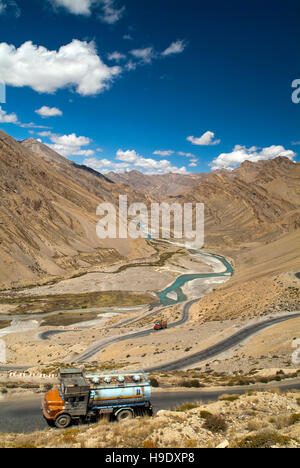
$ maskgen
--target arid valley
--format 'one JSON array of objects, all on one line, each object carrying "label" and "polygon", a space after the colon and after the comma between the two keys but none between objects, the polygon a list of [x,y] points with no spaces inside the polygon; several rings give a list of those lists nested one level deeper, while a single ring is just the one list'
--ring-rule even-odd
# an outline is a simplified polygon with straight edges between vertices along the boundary
[{"label": "arid valley", "polygon": [[299,46],[299,6],[295,0],[255,2],[219,1],[156,2],[132,0],[0,0],[0,172],[0,448],[99,448],[100,462],[136,466],[149,461],[199,464],[199,448],[300,448],[300,177],[299,126],[300,82],[295,60]]}]

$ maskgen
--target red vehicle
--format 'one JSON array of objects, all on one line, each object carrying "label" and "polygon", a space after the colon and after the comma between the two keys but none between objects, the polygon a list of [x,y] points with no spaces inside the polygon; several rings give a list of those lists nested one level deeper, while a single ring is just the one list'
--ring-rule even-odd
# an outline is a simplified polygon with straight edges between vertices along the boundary
[{"label": "red vehicle", "polygon": [[168,325],[166,321],[159,321],[155,323],[154,330],[160,331],[159,330],[167,329],[167,327]]}]

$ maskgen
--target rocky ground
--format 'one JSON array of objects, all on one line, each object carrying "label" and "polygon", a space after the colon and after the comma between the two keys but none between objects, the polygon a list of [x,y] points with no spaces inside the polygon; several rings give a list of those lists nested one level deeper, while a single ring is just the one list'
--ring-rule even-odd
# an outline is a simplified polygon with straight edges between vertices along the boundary
[{"label": "rocky ground", "polygon": [[256,392],[251,392],[243,396],[222,396],[218,402],[210,404],[187,404],[180,407],[175,411],[163,411],[153,418],[138,418],[132,421],[125,421],[113,424],[104,420],[92,426],[78,427],[71,428],[65,431],[49,430],[26,435],[8,434],[1,434],[0,448],[300,448],[300,392],[281,394],[277,391],[260,393]]}]

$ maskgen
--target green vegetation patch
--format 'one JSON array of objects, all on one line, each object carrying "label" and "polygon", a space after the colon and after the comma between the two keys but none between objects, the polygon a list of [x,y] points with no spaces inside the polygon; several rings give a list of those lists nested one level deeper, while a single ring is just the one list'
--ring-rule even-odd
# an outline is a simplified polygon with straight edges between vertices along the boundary
[{"label": "green vegetation patch", "polygon": [[84,309],[110,307],[128,307],[148,304],[153,302],[153,296],[149,294],[128,292],[124,291],[107,291],[103,292],[98,292],[74,294],[66,294],[47,296],[16,297],[10,298],[4,297],[0,297],[0,304],[13,304],[17,306],[13,313],[14,317],[16,315],[39,313],[45,313],[59,311],[79,309]]},{"label": "green vegetation patch", "polygon": [[150,382],[152,387],[157,388],[160,386],[159,381],[154,377],[150,377]]},{"label": "green vegetation patch", "polygon": [[190,388],[200,388],[204,387],[200,382],[199,380],[194,379],[192,380],[182,380],[179,384],[178,383],[179,387]]},{"label": "green vegetation patch", "polygon": [[276,432],[272,432],[270,433],[266,432],[262,432],[254,435],[250,435],[234,443],[234,448],[270,448],[276,445],[285,446],[289,444],[292,439],[289,437],[281,435]]},{"label": "green vegetation patch", "polygon": [[177,413],[178,412],[184,412],[189,411],[191,410],[199,407],[199,405],[192,403],[185,403],[176,408]]},{"label": "green vegetation patch", "polygon": [[239,399],[240,397],[240,395],[228,395],[224,394],[226,395],[222,395],[219,397],[219,401],[224,401],[233,402]]},{"label": "green vegetation patch", "polygon": [[52,327],[61,326],[67,326],[82,322],[93,320],[97,318],[98,314],[81,313],[79,314],[69,314],[59,313],[59,314],[48,317],[43,321],[42,325],[45,326],[54,326]]},{"label": "green vegetation patch", "polygon": [[212,412],[211,414],[210,412],[205,410],[201,410],[200,413],[200,417],[201,419],[205,419],[205,421],[208,417],[212,416]]}]

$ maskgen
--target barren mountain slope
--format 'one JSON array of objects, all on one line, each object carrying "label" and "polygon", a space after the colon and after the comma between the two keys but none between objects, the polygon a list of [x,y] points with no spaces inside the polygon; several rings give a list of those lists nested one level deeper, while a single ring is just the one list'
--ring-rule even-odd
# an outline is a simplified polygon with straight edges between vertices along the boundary
[{"label": "barren mountain slope", "polygon": [[240,168],[232,172],[214,173],[207,177],[182,198],[182,202],[201,202],[205,204],[205,223],[206,245],[220,249],[227,247],[241,246],[251,242],[270,242],[286,233],[292,232],[300,228],[300,163],[293,163],[289,159],[280,157],[273,160],[256,163],[245,162]]},{"label": "barren mountain slope", "polygon": [[64,276],[66,272],[71,274],[94,265],[115,261],[125,256],[135,257],[146,256],[149,251],[148,245],[142,240],[138,242],[118,241],[114,240],[104,241],[97,238],[95,226],[97,222],[96,209],[99,203],[104,201],[117,203],[119,194],[128,194],[130,199],[136,198],[129,187],[120,187],[101,175],[75,165],[48,149],[44,151],[43,145],[38,145],[39,153],[34,153],[26,148],[26,142],[22,145],[3,132],[0,132],[0,189],[1,193],[0,208],[0,288],[6,288],[35,282],[50,275]]},{"label": "barren mountain slope", "polygon": [[138,171],[130,171],[130,172],[118,174],[113,172],[108,173],[109,179],[117,183],[121,183],[129,186],[138,192],[156,197],[158,199],[162,199],[167,196],[174,197],[180,196],[202,181],[208,174],[196,174],[182,175],[173,173],[161,175],[146,175]]}]

